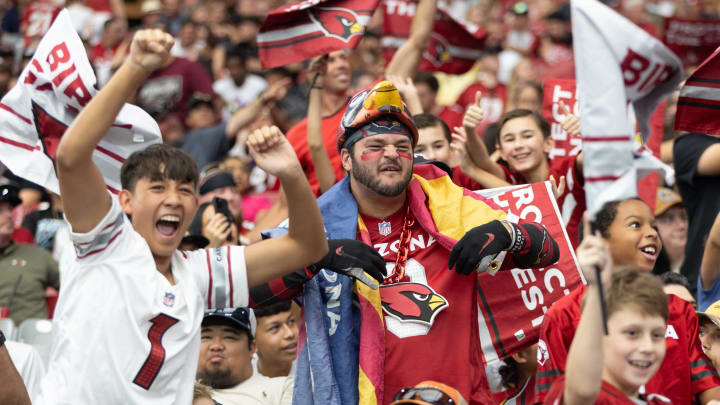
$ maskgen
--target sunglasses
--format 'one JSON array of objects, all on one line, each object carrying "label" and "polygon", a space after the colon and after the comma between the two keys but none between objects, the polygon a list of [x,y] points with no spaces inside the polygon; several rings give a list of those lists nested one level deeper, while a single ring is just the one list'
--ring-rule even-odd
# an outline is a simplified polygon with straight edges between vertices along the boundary
[{"label": "sunglasses", "polygon": [[407,387],[400,390],[393,399],[393,401],[404,400],[421,400],[433,405],[457,405],[451,397],[439,389],[432,387]]}]

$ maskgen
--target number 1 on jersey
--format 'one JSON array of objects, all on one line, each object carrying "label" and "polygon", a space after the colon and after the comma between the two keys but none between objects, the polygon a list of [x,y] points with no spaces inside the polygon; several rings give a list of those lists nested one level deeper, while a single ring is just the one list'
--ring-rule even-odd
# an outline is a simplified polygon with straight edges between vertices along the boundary
[{"label": "number 1 on jersey", "polygon": [[165,350],[162,344],[162,337],[167,330],[179,321],[179,320],[162,313],[150,320],[152,325],[148,332],[148,338],[151,344],[150,352],[146,360],[133,381],[136,385],[148,390],[159,373],[165,358]]}]

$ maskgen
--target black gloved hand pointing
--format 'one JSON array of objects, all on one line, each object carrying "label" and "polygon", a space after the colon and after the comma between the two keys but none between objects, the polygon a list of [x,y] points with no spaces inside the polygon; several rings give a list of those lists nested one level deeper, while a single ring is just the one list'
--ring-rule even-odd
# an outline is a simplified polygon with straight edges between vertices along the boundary
[{"label": "black gloved hand pointing", "polygon": [[328,241],[329,251],[323,259],[308,268],[315,274],[323,268],[331,270],[337,273],[352,277],[362,282],[372,288],[377,290],[377,284],[363,273],[366,272],[379,283],[383,282],[386,272],[385,260],[371,247],[361,241],[350,239],[334,239]]}]

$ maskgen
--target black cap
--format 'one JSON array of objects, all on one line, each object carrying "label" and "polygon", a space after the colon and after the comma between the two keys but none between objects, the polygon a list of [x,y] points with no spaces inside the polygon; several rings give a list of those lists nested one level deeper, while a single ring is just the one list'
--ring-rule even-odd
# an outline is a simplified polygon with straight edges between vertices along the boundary
[{"label": "black cap", "polygon": [[208,173],[203,177],[201,176],[199,191],[199,195],[204,195],[214,190],[225,187],[232,187],[237,186],[231,172],[220,169]]},{"label": "black cap", "polygon": [[12,185],[2,185],[0,188],[0,202],[9,202],[13,208],[17,206],[21,204],[21,200],[18,194],[18,188]]},{"label": "black cap", "polygon": [[195,93],[188,102],[188,111],[200,106],[207,106],[212,109],[214,109],[214,105],[212,101],[212,96],[202,93]]},{"label": "black cap", "polygon": [[222,309],[206,310],[204,316],[202,323],[204,325],[211,321],[224,321],[247,332],[250,338],[253,338],[256,322],[254,315],[249,308],[241,307],[236,308],[226,308]]},{"label": "black cap", "polygon": [[571,22],[571,14],[569,2],[561,5],[556,8],[549,14],[544,18],[547,20],[553,20],[565,22]]},{"label": "black cap", "polygon": [[196,234],[192,233],[188,230],[183,237],[181,241],[181,245],[184,244],[190,244],[194,246],[194,250],[201,249],[205,248],[210,243],[208,239],[200,234]]}]

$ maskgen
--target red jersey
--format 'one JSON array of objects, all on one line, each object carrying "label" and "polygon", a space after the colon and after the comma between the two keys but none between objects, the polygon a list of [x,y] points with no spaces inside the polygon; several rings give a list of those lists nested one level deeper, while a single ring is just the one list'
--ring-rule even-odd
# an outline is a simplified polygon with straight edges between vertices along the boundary
[{"label": "red jersey", "polygon": [[[298,158],[311,187],[316,196],[320,195],[321,191],[315,171],[307,140],[307,119],[304,119],[289,130],[286,137],[292,146]],[[342,179],[345,175],[337,149],[337,131],[347,106],[346,102],[342,108],[332,115],[322,119],[321,125],[321,129],[324,145],[329,157],[330,162],[335,172],[336,181]]]},{"label": "red jersey", "polygon": [[[413,386],[425,380],[433,380],[445,383],[457,389],[472,404],[488,404],[485,392],[478,385],[485,382],[478,333],[476,291],[476,277],[461,275],[448,269],[449,251],[441,246],[416,222],[411,228],[412,234],[405,271],[406,277],[405,282],[382,286],[380,290],[384,315],[385,332],[384,393],[383,404],[389,404],[396,393],[404,387]],[[396,259],[398,244],[406,211],[405,207],[384,220],[361,215],[370,235],[373,246],[386,262],[390,273]]]},{"label": "red jersey", "polygon": [[[668,295],[669,318],[666,333],[666,356],[658,371],[645,386],[647,392],[655,392],[667,396],[675,405],[690,405],[697,394],[720,385],[720,379],[711,362],[703,352],[698,334],[699,330],[697,315],[690,304],[674,295]],[[573,337],[581,316],[581,302],[587,287],[580,286],[568,295],[555,302],[546,313],[541,327],[538,345],[538,360],[535,391],[537,404],[547,400],[552,383],[564,373],[566,360]]]},{"label": "red jersey", "polygon": [[[661,395],[655,394],[641,394],[636,400],[629,397],[610,384],[603,380],[601,386],[598,396],[594,404],[597,405],[638,405],[638,403],[645,403],[649,405],[671,405],[672,403],[669,399]],[[565,386],[565,380],[564,376],[560,376],[555,381],[549,391],[544,403],[546,405],[561,405]],[[644,402],[635,402],[639,400]]]},{"label": "red jersey", "polygon": [[515,389],[509,389],[506,391],[492,394],[495,402],[501,405],[530,405],[534,404],[534,396],[535,376],[529,378],[522,387]]},{"label": "red jersey", "polygon": [[462,126],[462,121],[465,110],[464,107],[458,104],[454,104],[452,105],[443,107],[436,115],[447,124],[452,133],[454,127]]},{"label": "red jersey", "polygon": [[[584,189],[584,178],[582,172],[577,170],[576,165],[577,156],[570,156],[568,157],[557,157],[549,161],[549,172],[548,177],[553,176],[558,183],[563,175],[566,179],[566,186],[563,194],[558,198],[557,203],[561,213],[568,235],[574,249],[579,245],[579,228],[586,205]],[[520,173],[509,169],[505,165],[500,165],[503,169],[505,173],[507,181],[512,184],[523,184],[527,182]]]},{"label": "red jersey", "polygon": [[487,125],[495,123],[499,121],[505,111],[505,107],[507,98],[507,90],[505,85],[499,83],[492,89],[487,88],[479,82],[469,86],[458,98],[457,103],[465,109],[471,104],[475,103],[475,95],[478,90],[482,91],[481,103],[484,113],[484,117],[483,124]]},{"label": "red jersey", "polygon": [[39,39],[45,34],[56,17],[62,9],[49,1],[34,1],[26,6],[21,22],[21,26],[25,27],[24,33],[25,47],[30,46],[34,39]]}]

